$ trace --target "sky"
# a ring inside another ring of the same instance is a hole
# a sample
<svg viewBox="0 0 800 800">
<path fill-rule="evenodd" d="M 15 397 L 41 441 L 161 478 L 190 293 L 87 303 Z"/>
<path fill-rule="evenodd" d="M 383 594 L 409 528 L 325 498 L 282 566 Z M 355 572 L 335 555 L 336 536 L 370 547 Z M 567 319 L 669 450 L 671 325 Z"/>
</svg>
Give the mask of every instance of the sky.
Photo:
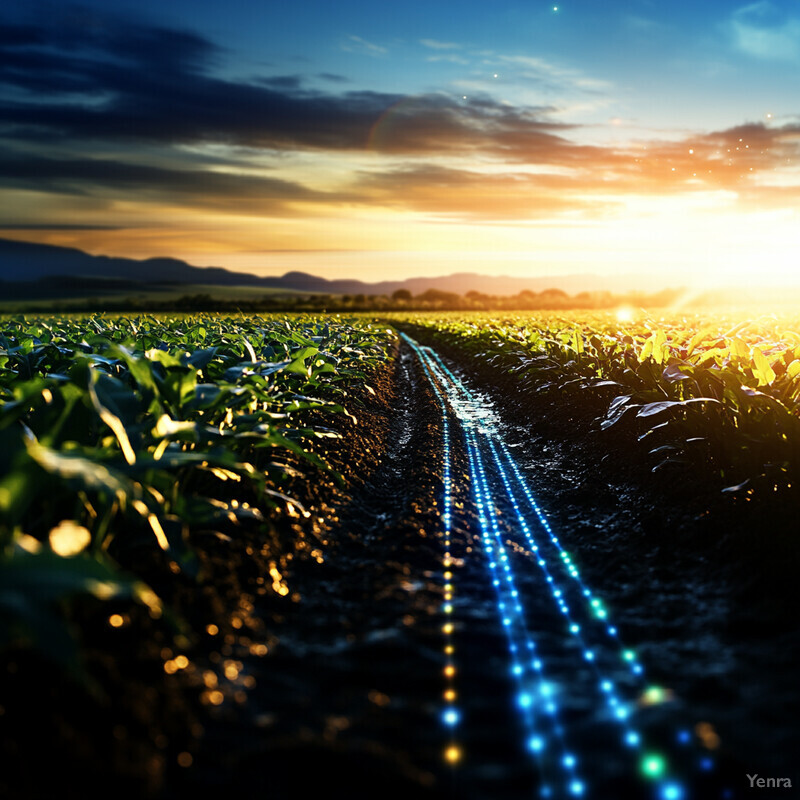
<svg viewBox="0 0 800 800">
<path fill-rule="evenodd" d="M 165 256 L 268 275 L 299 269 L 330 278 L 391 279 L 466 271 L 534 277 L 582 273 L 627 279 L 633 287 L 800 284 L 800 2 L 566 1 L 562 3 L 410 0 L 390 5 L 359 1 L 266 3 L 249 0 L 115 0 L 78 3 L 28 1 L 0 6 L 0 237 L 78 247 L 89 252 L 138 258 Z"/>
</svg>

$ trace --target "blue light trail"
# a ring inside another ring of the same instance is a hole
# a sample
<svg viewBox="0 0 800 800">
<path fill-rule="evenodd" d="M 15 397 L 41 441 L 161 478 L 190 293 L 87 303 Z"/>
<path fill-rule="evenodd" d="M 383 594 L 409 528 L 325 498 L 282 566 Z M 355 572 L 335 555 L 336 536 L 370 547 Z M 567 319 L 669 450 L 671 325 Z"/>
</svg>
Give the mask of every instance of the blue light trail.
<svg viewBox="0 0 800 800">
<path fill-rule="evenodd" d="M 564 624 L 565 640 L 572 642 L 595 679 L 596 692 L 606 708 L 609 721 L 621 728 L 620 745 L 634 754 L 641 774 L 652 784 L 654 798 L 685 798 L 687 789 L 676 778 L 663 754 L 646 751 L 643 734 L 633 722 L 636 701 L 645 705 L 666 701 L 670 694 L 659 687 L 646 687 L 644 668 L 635 652 L 624 646 L 604 604 L 583 581 L 579 569 L 561 543 L 531 491 L 495 423 L 484 406 L 434 351 L 401 334 L 419 359 L 442 410 L 446 446 L 444 539 L 449 560 L 452 486 L 450 467 L 450 411 L 461 424 L 469 467 L 469 477 L 480 526 L 480 538 L 497 600 L 497 611 L 509 645 L 512 676 L 516 682 L 516 704 L 522 720 L 524 743 L 536 759 L 541 774 L 540 797 L 551 797 L 555 791 L 568 798 L 588 794 L 587 784 L 578 776 L 579 756 L 566 747 L 566 733 L 560 721 L 558 702 L 545 676 L 545 658 L 537 649 L 527 621 L 525 606 L 498 520 L 498 496 L 492 490 L 489 472 L 512 509 L 516 527 L 527 548 L 514 545 L 514 550 L 530 558 L 537 565 Z M 618 685 L 612 676 L 622 668 L 630 677 Z M 622 694 L 635 691 L 640 695 L 626 701 Z"/>
</svg>

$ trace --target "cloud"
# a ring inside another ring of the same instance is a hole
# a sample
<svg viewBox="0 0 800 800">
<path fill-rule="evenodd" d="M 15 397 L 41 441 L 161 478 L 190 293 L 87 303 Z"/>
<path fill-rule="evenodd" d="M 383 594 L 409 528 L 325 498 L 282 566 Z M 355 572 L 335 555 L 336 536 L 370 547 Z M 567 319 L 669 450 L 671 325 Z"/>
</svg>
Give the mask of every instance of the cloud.
<svg viewBox="0 0 800 800">
<path fill-rule="evenodd" d="M 246 80 L 221 77 L 217 69 L 224 52 L 212 42 L 186 31 L 126 24 L 106 15 L 90 26 L 62 21 L 35 28 L 6 26 L 0 33 L 0 148 L 0 187 L 72 203 L 133 204 L 208 210 L 252 216 L 326 213 L 344 208 L 392 208 L 474 220 L 521 219 L 609 214 L 628 198 L 727 191 L 741 203 L 785 203 L 793 194 L 778 181 L 800 156 L 800 124 L 745 125 L 675 141 L 593 146 L 580 143 L 584 130 L 558 121 L 555 106 L 515 105 L 478 92 L 465 99 L 437 92 L 410 96 L 387 92 L 310 88 L 299 74 L 260 76 Z M 557 90 L 560 99 L 572 92 L 600 92 L 608 85 L 536 57 L 485 55 L 493 69 Z M 357 172 L 351 157 L 368 150 L 381 155 L 374 170 Z M 326 176 L 327 191 L 309 167 L 320 154 L 337 168 Z M 770 9 L 759 3 L 739 16 L 765 24 Z M 435 57 L 458 56 L 447 47 L 429 47 Z M 280 177 L 265 175 L 265 163 L 280 165 Z M 82 216 L 65 217 L 53 223 L 80 221 Z M 327 81 L 342 82 L 340 76 L 324 76 Z"/>
<path fill-rule="evenodd" d="M 538 57 L 500 55 L 498 59 L 502 65 L 515 67 L 519 72 L 519 77 L 529 81 L 535 81 L 556 90 L 575 89 L 594 92 L 606 91 L 612 88 L 612 84 L 607 81 L 587 76 L 578 70 L 562 67 Z"/>
<path fill-rule="evenodd" d="M 460 49 L 462 46 L 456 43 L 439 41 L 432 39 L 421 39 L 419 43 L 428 48 L 438 50 L 447 50 Z"/>
<path fill-rule="evenodd" d="M 52 224 L 44 223 L 4 223 L 0 225 L 0 230 L 9 231 L 86 231 L 115 231 L 128 229 L 127 226 L 93 225 L 56 223 Z"/>
<path fill-rule="evenodd" d="M 293 202 L 325 202 L 357 199 L 313 190 L 295 182 L 258 176 L 206 170 L 180 170 L 113 160 L 74 157 L 63 159 L 27 156 L 12 152 L 1 152 L 0 157 L 0 185 L 9 188 L 76 196 L 113 197 L 127 201 L 145 200 L 155 204 L 185 207 L 211 208 L 233 212 L 279 213 Z"/>
<path fill-rule="evenodd" d="M 349 52 L 353 52 L 373 56 L 380 56 L 388 53 L 388 49 L 370 42 L 356 35 L 350 35 L 341 45 L 341 49 Z"/>
<path fill-rule="evenodd" d="M 391 208 L 434 214 L 444 218 L 477 221 L 536 219 L 550 218 L 565 214 L 590 214 L 594 216 L 608 211 L 617 204 L 605 198 L 599 199 L 563 192 L 572 182 L 568 179 L 519 173 L 487 174 L 481 171 L 448 168 L 433 164 L 418 164 L 383 172 L 365 173 L 353 188 L 372 203 Z"/>
<path fill-rule="evenodd" d="M 368 146 L 390 153 L 426 153 L 476 150 L 512 159 L 527 159 L 543 147 L 560 145 L 553 132 L 568 129 L 547 118 L 547 109 L 510 106 L 483 96 L 466 103 L 442 92 L 410 98 L 386 92 L 356 91 L 333 93 L 305 87 L 298 75 L 269 76 L 247 81 L 227 80 L 212 74 L 220 50 L 196 35 L 164 28 L 134 28 L 131 42 L 108 21 L 100 34 L 92 34 L 80 45 L 79 32 L 43 30 L 44 46 L 0 47 L 0 83 L 7 88 L 0 102 L 0 119 L 6 120 L 1 132 L 10 140 L 76 143 L 84 150 L 92 141 L 169 145 L 211 143 L 277 150 L 361 150 Z"/>
<path fill-rule="evenodd" d="M 444 62 L 455 63 L 461 65 L 466 65 L 470 63 L 468 59 L 460 55 L 454 54 L 444 54 L 432 56 L 427 56 L 425 60 L 428 62 Z"/>
<path fill-rule="evenodd" d="M 800 19 L 784 17 L 773 4 L 768 2 L 758 2 L 741 8 L 734 12 L 728 24 L 729 33 L 734 47 L 741 52 L 758 59 L 773 61 L 795 62 L 800 59 Z"/>
</svg>

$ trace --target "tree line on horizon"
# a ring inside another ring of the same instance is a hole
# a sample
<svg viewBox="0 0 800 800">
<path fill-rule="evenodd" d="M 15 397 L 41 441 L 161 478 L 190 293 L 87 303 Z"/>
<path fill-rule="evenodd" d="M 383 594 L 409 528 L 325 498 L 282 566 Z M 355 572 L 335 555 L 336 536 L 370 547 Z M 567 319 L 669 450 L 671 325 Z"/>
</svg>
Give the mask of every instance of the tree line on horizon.
<svg viewBox="0 0 800 800">
<path fill-rule="evenodd" d="M 661 307 L 670 305 L 683 294 L 683 289 L 667 289 L 654 293 L 634 292 L 619 295 L 608 291 L 580 292 L 572 296 L 556 287 L 539 292 L 524 290 L 515 295 L 505 296 L 491 295 L 472 290 L 462 295 L 437 289 L 430 289 L 416 295 L 405 289 L 398 289 L 390 295 L 340 294 L 264 294 L 251 298 L 219 298 L 205 292 L 161 300 L 131 296 L 116 298 L 63 298 L 57 301 L 32 300 L 24 305 L 27 311 L 175 311 L 320 312 L 445 311 L 509 311 L 587 309 L 601 310 L 626 305 L 641 307 Z"/>
</svg>

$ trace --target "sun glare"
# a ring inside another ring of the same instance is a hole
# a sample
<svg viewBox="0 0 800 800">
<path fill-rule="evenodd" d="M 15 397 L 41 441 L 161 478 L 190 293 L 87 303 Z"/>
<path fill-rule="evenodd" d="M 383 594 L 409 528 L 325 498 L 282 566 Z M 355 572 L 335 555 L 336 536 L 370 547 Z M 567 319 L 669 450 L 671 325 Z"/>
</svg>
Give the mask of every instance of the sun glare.
<svg viewBox="0 0 800 800">
<path fill-rule="evenodd" d="M 619 323 L 629 323 L 635 320 L 635 312 L 633 308 L 629 306 L 620 306 L 616 312 L 616 318 Z"/>
</svg>

